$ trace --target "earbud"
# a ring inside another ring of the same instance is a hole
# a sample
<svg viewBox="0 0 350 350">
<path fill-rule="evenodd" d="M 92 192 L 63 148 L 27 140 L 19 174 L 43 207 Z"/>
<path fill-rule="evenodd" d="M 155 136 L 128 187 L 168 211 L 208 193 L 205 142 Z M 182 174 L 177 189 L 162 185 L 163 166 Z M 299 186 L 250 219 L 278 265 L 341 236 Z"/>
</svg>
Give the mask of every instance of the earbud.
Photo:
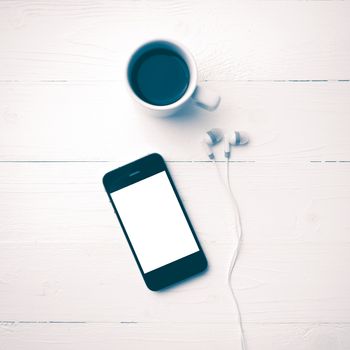
<svg viewBox="0 0 350 350">
<path fill-rule="evenodd" d="M 206 132 L 206 133 L 203 139 L 203 143 L 206 149 L 207 154 L 209 158 L 211 160 L 215 158 L 214 154 L 211 147 L 218 143 L 223 139 L 223 134 L 221 130 L 216 128 L 214 128 Z"/>
<path fill-rule="evenodd" d="M 234 131 L 234 133 L 230 135 L 225 135 L 225 156 L 226 158 L 230 158 L 231 150 L 231 146 L 242 145 L 244 145 L 248 143 L 249 141 L 249 139 L 247 135 L 243 132 Z"/>
</svg>

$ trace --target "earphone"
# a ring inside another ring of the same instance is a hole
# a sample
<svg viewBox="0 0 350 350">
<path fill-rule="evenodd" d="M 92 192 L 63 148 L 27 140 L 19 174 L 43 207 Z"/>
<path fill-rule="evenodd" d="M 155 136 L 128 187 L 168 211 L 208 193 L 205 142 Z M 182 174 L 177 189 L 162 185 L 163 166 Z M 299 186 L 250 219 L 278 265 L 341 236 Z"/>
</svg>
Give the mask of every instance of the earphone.
<svg viewBox="0 0 350 350">
<path fill-rule="evenodd" d="M 229 159 L 231 154 L 231 146 L 245 145 L 249 142 L 249 138 L 244 132 L 234 131 L 231 135 L 227 134 L 224 135 L 220 128 L 213 128 L 206 133 L 203 139 L 203 143 L 206 149 L 206 152 L 210 160 L 216 159 L 215 158 L 212 147 L 220 142 L 224 138 L 225 147 L 224 152 L 225 157 Z"/>
<path fill-rule="evenodd" d="M 224 155 L 226 159 L 226 175 L 227 187 L 230 198 L 235 214 L 235 221 L 236 225 L 235 229 L 237 238 L 236 245 L 233 252 L 227 275 L 227 282 L 235 304 L 237 311 L 238 323 L 240 328 L 241 340 L 241 346 L 242 350 L 246 350 L 246 343 L 242 321 L 241 313 L 239 305 L 231 283 L 232 273 L 238 257 L 240 250 L 242 235 L 242 230 L 240 214 L 238 205 L 233 193 L 230 181 L 229 162 L 231 154 L 231 146 L 246 145 L 249 141 L 248 136 L 244 133 L 235 131 L 230 135 L 223 136 L 223 132 L 219 129 L 211 129 L 204 135 L 203 142 L 206 148 L 206 152 L 210 160 L 214 163 L 220 179 L 226 188 L 225 180 L 222 177 L 219 168 L 218 168 L 213 150 L 213 146 L 217 145 L 224 137 L 225 147 Z"/>
<path fill-rule="evenodd" d="M 208 156 L 211 161 L 215 158 L 212 147 L 213 146 L 220 142 L 223 138 L 223 132 L 219 129 L 215 128 L 210 130 L 205 134 L 205 135 L 203 139 L 203 144 L 206 149 L 207 156 Z"/>
<path fill-rule="evenodd" d="M 230 158 L 231 150 L 231 146 L 245 145 L 246 144 L 250 141 L 249 140 L 246 134 L 242 132 L 234 131 L 233 134 L 229 135 L 225 135 L 224 141 L 225 143 L 225 147 L 224 154 L 226 158 Z"/>
</svg>

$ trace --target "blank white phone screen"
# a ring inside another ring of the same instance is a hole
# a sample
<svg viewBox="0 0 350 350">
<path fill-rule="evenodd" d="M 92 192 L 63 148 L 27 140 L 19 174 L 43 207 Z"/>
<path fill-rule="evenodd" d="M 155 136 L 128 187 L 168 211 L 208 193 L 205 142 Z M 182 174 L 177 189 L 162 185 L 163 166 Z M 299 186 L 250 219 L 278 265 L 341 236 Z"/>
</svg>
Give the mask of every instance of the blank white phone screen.
<svg viewBox="0 0 350 350">
<path fill-rule="evenodd" d="M 137 256 L 141 265 L 143 272 L 146 273 L 196 252 L 200 250 L 188 225 L 172 187 L 164 170 L 152 176 L 116 191 L 111 194 L 113 201 Z"/>
</svg>

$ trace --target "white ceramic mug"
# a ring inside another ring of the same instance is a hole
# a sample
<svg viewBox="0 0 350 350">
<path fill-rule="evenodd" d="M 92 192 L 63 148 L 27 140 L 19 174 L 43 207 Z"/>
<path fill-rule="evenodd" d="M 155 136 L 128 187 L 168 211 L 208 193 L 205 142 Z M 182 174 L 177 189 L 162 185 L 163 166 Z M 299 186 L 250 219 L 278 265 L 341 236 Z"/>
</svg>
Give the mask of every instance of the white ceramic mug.
<svg viewBox="0 0 350 350">
<path fill-rule="evenodd" d="M 216 109 L 220 101 L 220 96 L 205 87 L 198 85 L 197 80 L 198 75 L 196 65 L 193 57 L 187 49 L 180 44 L 173 41 L 162 39 L 157 39 L 145 43 L 134 51 L 128 62 L 127 69 L 127 84 L 130 92 L 135 101 L 145 110 L 157 116 L 163 117 L 174 113 L 193 99 L 197 105 L 207 110 L 212 111 Z M 188 86 L 184 94 L 177 100 L 171 104 L 163 105 L 154 105 L 144 100 L 137 95 L 133 89 L 131 82 L 131 75 L 133 67 L 140 57 L 147 52 L 159 48 L 164 48 L 173 51 L 182 58 L 188 67 L 189 75 L 189 79 Z"/>
</svg>

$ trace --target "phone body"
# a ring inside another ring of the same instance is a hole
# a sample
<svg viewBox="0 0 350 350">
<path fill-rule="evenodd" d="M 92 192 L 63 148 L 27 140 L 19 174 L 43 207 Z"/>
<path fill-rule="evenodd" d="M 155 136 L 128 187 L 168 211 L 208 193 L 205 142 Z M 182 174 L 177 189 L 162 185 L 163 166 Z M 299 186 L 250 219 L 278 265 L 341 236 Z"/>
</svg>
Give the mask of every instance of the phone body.
<svg viewBox="0 0 350 350">
<path fill-rule="evenodd" d="M 206 258 L 165 163 L 162 157 L 158 153 L 154 153 L 109 172 L 103 178 L 103 183 L 116 215 L 147 287 L 152 291 L 156 291 L 201 272 L 207 268 L 207 262 Z"/>
</svg>

